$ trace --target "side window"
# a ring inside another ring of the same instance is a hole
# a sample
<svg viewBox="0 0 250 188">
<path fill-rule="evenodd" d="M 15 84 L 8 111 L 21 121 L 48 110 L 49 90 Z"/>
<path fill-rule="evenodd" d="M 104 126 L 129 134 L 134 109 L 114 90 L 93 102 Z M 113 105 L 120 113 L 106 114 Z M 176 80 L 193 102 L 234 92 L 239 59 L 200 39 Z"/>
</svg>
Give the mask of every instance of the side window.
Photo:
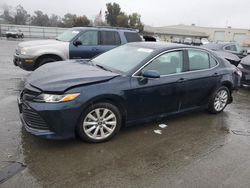
<svg viewBox="0 0 250 188">
<path fill-rule="evenodd" d="M 170 52 L 162 55 L 153 60 L 152 62 L 143 69 L 143 71 L 150 70 L 154 70 L 158 71 L 160 75 L 167 75 L 171 74 L 178 73 L 182 72 L 183 68 L 183 51 L 176 51 L 174 52 Z"/>
<path fill-rule="evenodd" d="M 134 32 L 124 32 L 125 37 L 128 43 L 129 42 L 138 42 L 142 41 L 142 40 L 138 33 Z"/>
<path fill-rule="evenodd" d="M 212 57 L 210 55 L 210 68 L 215 67 L 217 65 L 217 61 Z"/>
<path fill-rule="evenodd" d="M 79 36 L 77 40 L 81 41 L 82 43 L 82 45 L 98 45 L 98 31 L 87 31 L 85 32 L 81 35 Z"/>
<path fill-rule="evenodd" d="M 230 46 L 226 46 L 225 49 L 225 50 L 232 51 L 237 51 L 236 45 L 228 45 Z"/>
<path fill-rule="evenodd" d="M 99 32 L 101 33 L 101 45 L 120 45 L 121 43 L 120 37 L 118 32 L 114 31 L 103 31 Z"/>
<path fill-rule="evenodd" d="M 211 66 L 208 65 L 210 64 L 209 61 L 209 55 L 205 52 L 197 50 L 188 50 L 189 64 L 189 69 L 190 71 L 197 70 L 207 69 Z"/>
</svg>

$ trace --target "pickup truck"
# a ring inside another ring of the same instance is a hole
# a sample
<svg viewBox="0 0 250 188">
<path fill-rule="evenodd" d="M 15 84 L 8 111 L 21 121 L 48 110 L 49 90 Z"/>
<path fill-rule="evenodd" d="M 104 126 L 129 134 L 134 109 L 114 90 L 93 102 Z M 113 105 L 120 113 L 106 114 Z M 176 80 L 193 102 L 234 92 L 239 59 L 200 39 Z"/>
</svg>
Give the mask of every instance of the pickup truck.
<svg viewBox="0 0 250 188">
<path fill-rule="evenodd" d="M 56 61 L 60 61 L 68 59 L 90 59 L 97 55 L 112 49 L 120 45 L 130 42 L 135 42 L 142 41 L 142 39 L 136 30 L 124 28 L 98 27 L 77 27 L 69 29 L 60 35 L 54 40 L 46 40 L 28 41 L 19 43 L 16 49 L 14 56 L 13 64 L 25 70 L 32 71 L 45 64 Z"/>
</svg>

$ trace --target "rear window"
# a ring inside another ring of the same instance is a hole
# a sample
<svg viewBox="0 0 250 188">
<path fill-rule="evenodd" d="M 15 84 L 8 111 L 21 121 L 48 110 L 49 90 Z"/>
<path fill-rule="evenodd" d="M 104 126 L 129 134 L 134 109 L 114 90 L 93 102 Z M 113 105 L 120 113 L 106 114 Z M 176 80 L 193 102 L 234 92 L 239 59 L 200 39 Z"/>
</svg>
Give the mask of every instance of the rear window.
<svg viewBox="0 0 250 188">
<path fill-rule="evenodd" d="M 197 50 L 188 50 L 189 64 L 189 69 L 190 71 L 197 70 L 207 69 L 210 68 L 210 63 L 208 54 L 205 52 Z"/>
<path fill-rule="evenodd" d="M 138 42 L 142 41 L 142 40 L 138 33 L 132 32 L 124 32 L 125 37 L 128 43 L 129 42 Z"/>
<path fill-rule="evenodd" d="M 100 32 L 101 38 L 101 45 L 120 45 L 121 43 L 120 37 L 118 32 L 114 31 L 102 31 Z"/>
<path fill-rule="evenodd" d="M 210 55 L 210 66 L 211 68 L 216 66 L 217 65 L 217 61 L 212 57 Z"/>
</svg>

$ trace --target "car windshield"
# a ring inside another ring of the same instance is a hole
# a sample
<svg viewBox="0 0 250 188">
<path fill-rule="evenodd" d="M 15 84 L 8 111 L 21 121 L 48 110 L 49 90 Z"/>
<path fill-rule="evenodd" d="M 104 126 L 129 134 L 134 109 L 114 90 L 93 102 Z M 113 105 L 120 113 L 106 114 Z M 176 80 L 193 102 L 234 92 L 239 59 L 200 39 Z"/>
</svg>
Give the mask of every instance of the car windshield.
<svg viewBox="0 0 250 188">
<path fill-rule="evenodd" d="M 105 53 L 93 59 L 92 60 L 93 63 L 97 65 L 101 66 L 107 69 L 116 71 L 124 73 L 131 71 L 134 68 L 145 59 L 153 52 L 153 49 L 136 46 L 127 44 L 116 48 Z"/>
<path fill-rule="evenodd" d="M 68 30 L 64 32 L 56 38 L 57 40 L 66 42 L 70 42 L 80 31 L 76 30 Z"/>
</svg>

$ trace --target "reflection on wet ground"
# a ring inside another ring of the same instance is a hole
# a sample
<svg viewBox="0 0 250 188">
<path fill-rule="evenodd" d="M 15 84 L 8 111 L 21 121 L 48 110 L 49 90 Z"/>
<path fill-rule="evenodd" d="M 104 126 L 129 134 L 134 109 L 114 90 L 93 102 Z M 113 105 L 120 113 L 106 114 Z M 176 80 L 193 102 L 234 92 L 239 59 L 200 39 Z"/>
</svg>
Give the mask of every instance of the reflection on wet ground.
<svg viewBox="0 0 250 188">
<path fill-rule="evenodd" d="M 6 187 L 56 187 L 138 187 L 198 187 L 205 186 L 216 187 L 224 185 L 232 185 L 237 187 L 249 185 L 250 169 L 249 151 L 250 137 L 237 134 L 233 131 L 250 131 L 250 89 L 242 89 L 234 94 L 234 103 L 228 106 L 224 113 L 212 115 L 202 111 L 169 118 L 163 121 L 144 125 L 138 125 L 124 129 L 111 141 L 101 144 L 90 144 L 75 140 L 56 141 L 39 139 L 27 133 L 20 124 L 16 102 L 16 98 L 23 87 L 24 81 L 29 73 L 12 66 L 11 56 L 16 44 L 16 41 L 0 41 L 0 45 L 7 45 L 6 49 L 0 49 L 2 67 L 0 67 L 0 83 L 1 87 L 0 94 L 0 166 L 2 170 L 3 161 L 16 161 L 26 164 L 26 168 L 0 185 Z M 167 128 L 159 128 L 159 123 L 167 124 Z M 160 129 L 162 134 L 157 134 L 153 131 Z M 238 174 L 237 178 L 233 177 Z"/>
</svg>

